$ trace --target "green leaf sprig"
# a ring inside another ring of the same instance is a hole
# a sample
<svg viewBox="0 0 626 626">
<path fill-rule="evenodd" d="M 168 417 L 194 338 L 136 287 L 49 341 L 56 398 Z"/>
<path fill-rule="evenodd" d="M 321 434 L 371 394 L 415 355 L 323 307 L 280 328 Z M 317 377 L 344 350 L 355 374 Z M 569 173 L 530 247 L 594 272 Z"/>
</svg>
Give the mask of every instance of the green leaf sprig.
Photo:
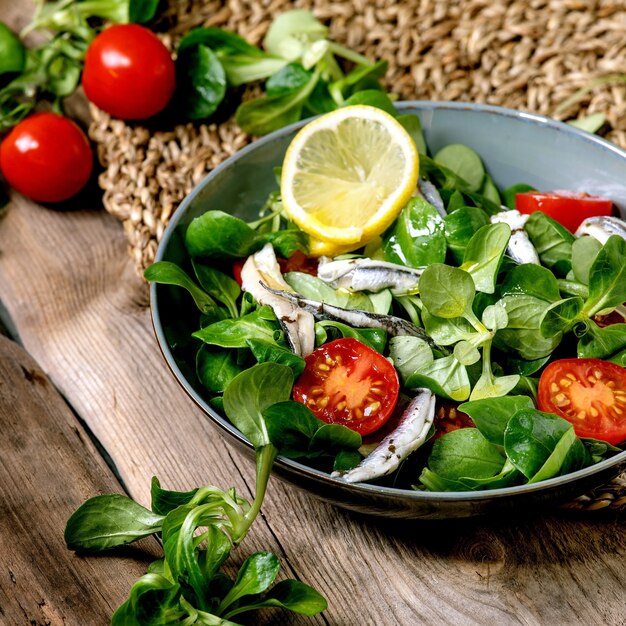
<svg viewBox="0 0 626 626">
<path fill-rule="evenodd" d="M 326 609 L 327 602 L 317 591 L 300 581 L 286 579 L 272 587 L 280 569 L 278 558 L 270 552 L 255 552 L 245 560 L 233 581 L 221 569 L 234 547 L 241 543 L 259 513 L 277 450 L 271 442 L 264 415 L 275 406 L 283 406 L 289 400 L 294 375 L 289 367 L 273 363 L 261 363 L 239 374 L 230 383 L 224 397 L 224 409 L 229 418 L 255 447 L 257 460 L 257 480 L 254 500 L 250 503 L 232 488 L 226 491 L 210 486 L 183 492 L 164 490 L 155 476 L 152 481 L 150 510 L 119 494 L 97 496 L 85 502 L 69 519 L 65 531 L 65 539 L 69 548 L 81 552 L 97 552 L 124 545 L 151 535 L 160 536 L 163 547 L 163 558 L 151 564 L 148 572 L 133 585 L 128 600 L 119 607 L 112 617 L 113 626 L 177 623 L 216 625 L 237 625 L 232 619 L 242 613 L 267 607 L 279 607 L 305 615 L 313 615 Z M 338 445 L 357 446 L 361 438 L 334 432 L 317 436 L 325 441 L 336 441 Z"/>
<path fill-rule="evenodd" d="M 265 95 L 242 103 L 237 108 L 235 118 L 240 128 L 252 135 L 264 135 L 306 117 L 327 112 L 347 104 L 371 104 L 395 112 L 389 98 L 378 81 L 388 69 L 385 61 L 373 62 L 361 55 L 327 39 L 328 29 L 307 10 L 292 10 L 279 15 L 271 24 L 264 41 L 264 51 L 234 33 L 218 28 L 196 28 L 183 38 L 178 49 L 177 69 L 179 109 L 190 119 L 204 119 L 216 113 L 228 104 L 230 93 L 240 86 L 265 79 Z M 338 58 L 350 63 L 354 66 L 348 73 L 344 72 Z"/>
<path fill-rule="evenodd" d="M 0 22 L 0 79 L 9 78 L 0 90 L 0 132 L 10 129 L 28 115 L 40 100 L 50 100 L 55 111 L 61 112 L 63 99 L 72 94 L 78 86 L 88 46 L 106 22 L 121 23 L 133 22 L 144 23 L 154 19 L 160 0 L 56 0 L 52 2 L 36 0 L 36 9 L 30 24 L 21 32 L 21 38 L 33 31 L 46 33 L 46 41 L 33 48 L 25 49 L 20 39 Z"/>
</svg>

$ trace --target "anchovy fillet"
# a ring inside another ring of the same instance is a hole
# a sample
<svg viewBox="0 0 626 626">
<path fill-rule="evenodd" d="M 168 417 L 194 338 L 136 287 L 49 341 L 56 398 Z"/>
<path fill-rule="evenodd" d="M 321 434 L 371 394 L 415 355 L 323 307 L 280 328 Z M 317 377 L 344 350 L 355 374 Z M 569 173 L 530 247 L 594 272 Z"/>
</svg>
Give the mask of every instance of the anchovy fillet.
<svg viewBox="0 0 626 626">
<path fill-rule="evenodd" d="M 506 223 L 511 229 L 511 236 L 507 248 L 507 255 L 519 264 L 525 264 L 530 263 L 540 265 L 540 261 L 538 253 L 524 229 L 524 227 L 529 216 L 525 215 L 514 209 L 507 209 L 490 217 L 491 223 Z"/>
<path fill-rule="evenodd" d="M 575 232 L 575 236 L 580 237 L 584 235 L 594 236 L 603 246 L 611 235 L 618 235 L 626 240 L 626 221 L 616 217 L 610 216 L 593 216 L 585 219 Z"/>
<path fill-rule="evenodd" d="M 389 288 L 394 295 L 401 295 L 416 292 L 420 276 L 425 268 L 412 268 L 389 262 L 363 258 L 358 258 L 332 261 L 322 256 L 318 268 L 318 278 L 335 288 L 342 288 L 354 291 L 367 291 L 376 292 Z"/>
<path fill-rule="evenodd" d="M 422 177 L 419 177 L 418 182 L 419 190 L 426 201 L 430 203 L 437 211 L 441 217 L 445 217 L 447 214 L 444 203 L 438 190 L 434 184 L 428 180 Z"/>
<path fill-rule="evenodd" d="M 285 333 L 285 337 L 290 348 L 294 353 L 300 356 L 306 356 L 315 350 L 315 342 L 314 319 L 311 313 L 306 311 L 286 299 L 275 295 L 273 289 L 292 290 L 282 276 L 272 245 L 268 242 L 264 247 L 246 260 L 241 273 L 242 289 L 252 295 L 258 303 L 267 305 L 271 307 Z"/>
<path fill-rule="evenodd" d="M 398 317 L 359 310 L 346 309 L 325 303 L 306 299 L 297 294 L 271 288 L 266 285 L 262 285 L 271 293 L 287 300 L 313 315 L 316 320 L 331 320 L 343 322 L 356 328 L 379 328 L 384 330 L 391 336 L 414 336 L 424 340 L 433 348 L 439 347 L 425 331 L 408 321 Z"/>
<path fill-rule="evenodd" d="M 421 388 L 417 390 L 418 394 L 410 403 L 401 418 L 398 427 L 383 439 L 379 445 L 356 467 L 345 472 L 334 472 L 330 475 L 350 483 L 363 482 L 375 479 L 389 474 L 397 469 L 401 462 L 425 442 L 434 419 L 436 399 L 431 390 Z"/>
</svg>

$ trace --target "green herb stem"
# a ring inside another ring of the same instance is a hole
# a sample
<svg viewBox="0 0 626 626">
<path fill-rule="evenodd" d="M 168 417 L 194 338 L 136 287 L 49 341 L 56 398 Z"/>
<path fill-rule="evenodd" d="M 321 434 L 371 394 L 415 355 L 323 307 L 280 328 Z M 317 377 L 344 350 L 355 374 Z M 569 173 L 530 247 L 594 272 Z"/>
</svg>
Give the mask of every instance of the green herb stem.
<svg viewBox="0 0 626 626">
<path fill-rule="evenodd" d="M 335 42 L 329 41 L 329 51 L 336 55 L 360 65 L 371 65 L 374 63 L 366 57 Z"/>
<path fill-rule="evenodd" d="M 235 544 L 239 543 L 245 536 L 260 511 L 265 495 L 273 463 L 278 453 L 278 451 L 274 445 L 269 444 L 257 450 L 256 473 L 256 484 L 255 497 L 251 507 L 248 512 L 244 515 L 244 522 L 239 532 L 239 536 L 234 541 Z"/>
<path fill-rule="evenodd" d="M 592 81 L 584 87 L 578 90 L 573 94 L 562 102 L 554 111 L 553 115 L 557 116 L 561 114 L 569 108 L 581 100 L 584 96 L 592 91 L 597 87 L 616 82 L 618 83 L 622 83 L 626 82 L 626 74 L 613 74 L 598 78 Z"/>
</svg>

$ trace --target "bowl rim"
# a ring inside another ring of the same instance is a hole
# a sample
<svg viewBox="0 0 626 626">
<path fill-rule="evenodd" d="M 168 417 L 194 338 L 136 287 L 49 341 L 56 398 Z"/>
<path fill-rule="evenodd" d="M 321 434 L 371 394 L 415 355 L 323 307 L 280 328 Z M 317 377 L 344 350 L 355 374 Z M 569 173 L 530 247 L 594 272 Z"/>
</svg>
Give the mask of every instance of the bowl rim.
<svg viewBox="0 0 626 626">
<path fill-rule="evenodd" d="M 361 483 L 348 483 L 325 472 L 279 455 L 275 461 L 276 465 L 300 476 L 341 489 L 347 489 L 371 496 L 389 497 L 427 503 L 470 501 L 474 502 L 528 495 L 537 492 L 546 492 L 594 475 L 626 462 L 626 449 L 610 458 L 580 470 L 534 483 L 487 490 L 452 492 L 421 491 Z M 422 111 L 446 110 L 478 112 L 514 119 L 533 124 L 541 124 L 560 132 L 565 132 L 607 151 L 624 160 L 626 168 L 626 151 L 606 140 L 570 125 L 540 114 L 480 103 L 441 101 L 401 101 L 394 103 L 400 110 L 407 109 Z M 176 379 L 190 397 L 218 427 L 250 450 L 254 449 L 251 443 L 225 418 L 216 411 L 196 392 L 178 366 L 167 343 L 159 312 L 158 285 L 153 282 L 150 286 L 150 303 L 152 323 L 160 350 Z M 289 125 L 254 141 L 226 159 L 203 178 L 184 199 L 173 214 L 158 246 L 154 262 L 162 260 L 171 237 L 188 208 L 207 182 L 218 176 L 240 158 L 262 146 L 291 133 L 315 118 L 309 118 Z"/>
</svg>

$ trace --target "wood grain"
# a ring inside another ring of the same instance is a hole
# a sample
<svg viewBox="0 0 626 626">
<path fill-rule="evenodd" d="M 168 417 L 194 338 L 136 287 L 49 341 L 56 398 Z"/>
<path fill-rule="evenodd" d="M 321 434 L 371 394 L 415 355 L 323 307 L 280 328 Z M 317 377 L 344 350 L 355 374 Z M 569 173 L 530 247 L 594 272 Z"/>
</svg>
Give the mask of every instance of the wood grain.
<svg viewBox="0 0 626 626">
<path fill-rule="evenodd" d="M 63 538 L 65 523 L 73 511 L 88 497 L 100 493 L 122 491 L 117 482 L 72 412 L 35 362 L 16 344 L 0 335 L 0 495 L 0 624 L 104 624 L 116 607 L 124 601 L 134 580 L 144 573 L 148 562 L 158 557 L 157 541 L 143 541 L 140 548 L 127 551 L 117 558 L 79 557 L 67 550 Z M 89 617 L 89 621 L 82 621 L 78 616 Z"/>
<path fill-rule="evenodd" d="M 626 617 L 623 601 L 625 530 L 621 518 L 546 518 L 480 521 L 451 524 L 410 524 L 365 518 L 338 510 L 276 481 L 270 487 L 263 515 L 235 557 L 235 564 L 256 549 L 272 549 L 280 555 L 288 572 L 317 587 L 328 597 L 330 606 L 324 618 L 330 624 L 499 623 L 620 624 Z M 147 504 L 150 475 L 157 474 L 169 488 L 186 488 L 210 482 L 223 487 L 233 484 L 249 496 L 254 479 L 252 463 L 226 447 L 174 381 L 158 352 L 146 308 L 145 287 L 134 278 L 120 227 L 108 215 L 94 211 L 60 213 L 46 210 L 16 196 L 9 213 L 0 226 L 0 296 L 11 314 L 25 346 L 43 366 L 110 455 L 129 490 L 140 501 Z M 310 624 L 316 620 L 272 617 L 272 623 Z"/>
<path fill-rule="evenodd" d="M 317 587 L 329 600 L 326 615 L 309 619 L 277 613 L 254 623 L 359 625 L 466 624 L 625 624 L 626 618 L 623 589 L 626 580 L 624 515 L 574 517 L 547 513 L 545 517 L 482 520 L 458 523 L 409 523 L 371 519 L 343 512 L 277 481 L 271 482 L 263 513 L 233 559 L 234 566 L 255 550 L 268 549 L 278 553 L 287 573 Z M 255 481 L 251 461 L 228 448 L 174 381 L 158 349 L 149 318 L 146 288 L 135 276 L 126 252 L 126 239 L 119 224 L 95 206 L 63 213 L 45 209 L 15 195 L 8 214 L 0 223 L 0 295 L 23 342 L 107 452 L 129 492 L 142 503 L 147 504 L 150 476 L 157 474 L 166 488 L 185 489 L 209 482 L 222 487 L 233 486 L 249 497 Z M 6 509 L 13 516 L 18 481 L 7 486 Z M 45 483 L 34 482 L 32 498 L 45 497 Z M 24 623 L 14 607 L 4 617 L 8 623 Z M 28 472 L 36 457 L 24 457 L 19 473 Z M 90 575 L 89 566 L 75 568 L 77 581 Z M 23 433 L 22 442 L 37 441 L 36 433 Z M 42 547 L 46 534 L 42 528 L 35 541 Z M 86 497 L 93 494 L 83 483 L 81 495 Z M 12 407 L 2 391 L 0 404 Z M 41 547 L 42 561 L 47 562 L 46 548 Z M 76 457 L 85 455 L 78 447 Z"/>
</svg>

